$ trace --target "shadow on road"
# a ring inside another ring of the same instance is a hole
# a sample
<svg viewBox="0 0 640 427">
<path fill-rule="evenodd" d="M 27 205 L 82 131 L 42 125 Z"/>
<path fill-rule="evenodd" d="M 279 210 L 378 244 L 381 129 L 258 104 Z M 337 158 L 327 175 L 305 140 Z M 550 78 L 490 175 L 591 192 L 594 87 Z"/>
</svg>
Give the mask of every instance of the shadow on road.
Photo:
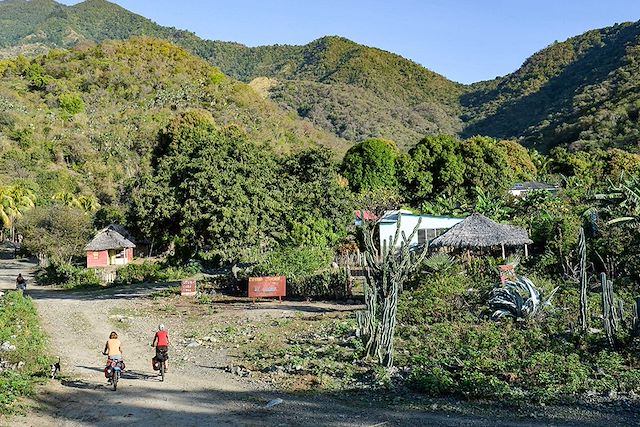
<svg viewBox="0 0 640 427">
<path fill-rule="evenodd" d="M 66 387 L 68 387 L 80 389 L 97 389 L 102 388 L 102 386 L 97 384 L 87 382 L 83 380 L 66 380 L 62 379 L 61 384 Z"/>
<path fill-rule="evenodd" d="M 118 286 L 113 286 L 101 288 L 72 290 L 74 289 L 61 289 L 42 287 L 31 287 L 28 294 L 35 300 L 57 300 L 55 299 L 88 301 L 97 300 L 132 299 L 148 297 L 152 293 L 176 286 L 176 283 L 142 283 L 137 284 Z"/>
<path fill-rule="evenodd" d="M 121 377 L 124 379 L 137 380 L 152 380 L 156 379 L 157 375 L 151 375 L 144 373 L 125 369 L 122 373 Z M 75 365 L 77 366 L 74 367 L 102 373 L 104 372 L 104 367 Z"/>
<path fill-rule="evenodd" d="M 363 393 L 353 392 L 287 394 L 273 391 L 239 392 L 222 391 L 212 388 L 192 390 L 188 392 L 169 383 L 157 384 L 156 389 L 140 389 L 133 385 L 111 393 L 103 393 L 102 387 L 79 381 L 66 381 L 60 395 L 54 392 L 36 396 L 42 414 L 50 416 L 60 423 L 79 423 L 91 419 L 94 426 L 109 426 L 123 423 L 146 426 L 166 425 L 293 426 L 332 426 L 485 426 L 508 425 L 513 426 L 576 425 L 575 411 L 556 411 L 552 408 L 508 408 L 501 405 L 478 405 L 473 408 L 474 415 L 466 415 L 454 410 L 447 411 L 429 409 L 429 399 L 422 404 L 409 400 L 395 400 L 396 394 L 389 391 Z M 619 409 L 605 410 L 595 412 L 591 411 L 588 419 L 578 418 L 582 426 L 625 425 L 634 424 L 633 411 L 621 413 Z M 267 403 L 278 397 L 283 400 L 269 409 Z M 531 412 L 538 410 L 539 414 L 532 416 Z M 468 410 L 473 404 L 464 403 Z M 449 406 L 455 408 L 455 403 Z"/>
</svg>

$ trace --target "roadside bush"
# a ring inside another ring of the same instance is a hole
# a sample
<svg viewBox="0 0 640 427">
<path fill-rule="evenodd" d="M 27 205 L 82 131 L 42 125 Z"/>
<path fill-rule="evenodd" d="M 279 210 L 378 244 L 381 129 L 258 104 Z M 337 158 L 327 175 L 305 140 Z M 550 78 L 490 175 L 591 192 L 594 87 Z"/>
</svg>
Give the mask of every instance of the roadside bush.
<svg viewBox="0 0 640 427">
<path fill-rule="evenodd" d="M 414 370 L 411 374 L 408 380 L 409 386 L 415 390 L 431 396 L 439 396 L 448 394 L 456 391 L 454 388 L 455 383 L 452 378 L 451 373 L 439 367 L 435 367 L 427 368 L 421 367 Z"/>
<path fill-rule="evenodd" d="M 196 262 L 189 262 L 185 267 L 168 266 L 163 263 L 144 262 L 143 264 L 128 264 L 127 266 L 117 270 L 117 275 L 114 284 L 129 284 L 151 282 L 157 282 L 179 280 L 194 275 L 200 271 L 200 265 Z"/>
<path fill-rule="evenodd" d="M 338 298 L 346 296 L 346 279 L 341 272 L 327 270 L 332 259 L 333 252 L 329 248 L 309 247 L 285 247 L 271 253 L 264 260 L 254 267 L 252 275 L 257 276 L 285 276 L 287 280 L 287 295 L 309 298 Z"/>
<path fill-rule="evenodd" d="M 313 275 L 317 272 L 328 267 L 331 262 L 333 253 L 330 249 L 326 248 L 312 247 L 285 247 L 272 252 L 261 262 L 254 269 L 254 274 L 258 276 L 286 276 L 288 280 L 292 283 Z"/>
<path fill-rule="evenodd" d="M 341 298 L 347 296 L 346 276 L 341 272 L 326 271 L 288 282 L 287 294 L 294 296 L 299 296 L 307 298 Z"/>
<path fill-rule="evenodd" d="M 58 285 L 67 288 L 92 287 L 101 286 L 102 282 L 94 270 L 74 266 L 67 263 L 54 262 L 39 272 L 36 276 L 36 280 L 39 284 L 47 286 L 50 285 Z"/>
<path fill-rule="evenodd" d="M 26 298 L 19 292 L 11 292 L 0 298 L 0 342 L 15 346 L 15 350 L 2 352 L 2 360 L 13 364 L 23 363 L 19 369 L 5 369 L 0 371 L 0 413 L 8 413 L 14 410 L 14 403 L 18 397 L 33 394 L 33 386 L 43 378 L 47 371 L 49 361 L 46 356 L 47 341 L 46 336 L 40 327 L 36 310 L 30 298 Z"/>
<path fill-rule="evenodd" d="M 431 275 L 422 275 L 413 281 L 414 286 L 418 286 L 415 290 L 401 293 L 398 311 L 398 320 L 403 323 L 418 325 L 462 317 L 469 313 L 469 306 L 475 302 L 475 294 L 474 283 L 464 274 L 449 275 L 445 274 L 435 274 Z"/>
<path fill-rule="evenodd" d="M 589 391 L 607 395 L 611 391 L 624 393 L 640 391 L 640 376 L 634 368 L 637 358 L 631 355 L 636 351 L 633 341 L 617 352 L 607 348 L 602 335 L 582 337 L 569 332 L 567 326 L 578 318 L 578 291 L 575 284 L 555 282 L 541 276 L 532 276 L 533 280 L 544 292 L 548 292 L 560 283 L 560 289 L 547 315 L 536 322 L 525 325 L 511 320 L 493 321 L 484 316 L 484 299 L 493 285 L 476 280 L 467 274 L 436 274 L 422 274 L 413 281 L 416 288 L 401 295 L 398 311 L 397 350 L 397 363 L 411 371 L 407 383 L 414 390 L 433 396 L 456 395 L 475 398 L 521 400 L 552 402 L 568 397 L 578 397 Z M 592 292 L 589 296 L 589 306 L 599 311 L 599 295 Z"/>
<path fill-rule="evenodd" d="M 127 266 L 117 270 L 116 279 L 114 283 L 119 284 L 128 284 L 148 282 L 156 282 L 165 280 L 166 276 L 162 269 L 161 263 L 144 262 L 143 264 L 128 264 Z"/>
</svg>

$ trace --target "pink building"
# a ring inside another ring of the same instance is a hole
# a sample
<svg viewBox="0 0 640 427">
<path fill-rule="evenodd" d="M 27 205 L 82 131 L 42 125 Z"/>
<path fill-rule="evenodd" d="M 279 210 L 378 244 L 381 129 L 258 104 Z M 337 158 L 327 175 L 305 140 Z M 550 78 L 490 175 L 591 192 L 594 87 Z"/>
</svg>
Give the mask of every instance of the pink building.
<svg viewBox="0 0 640 427">
<path fill-rule="evenodd" d="M 96 234 L 92 241 L 87 244 L 85 248 L 87 252 L 87 268 L 102 268 L 112 266 L 121 266 L 126 265 L 133 260 L 135 244 L 121 234 L 122 232 L 127 233 L 120 227 L 111 225 Z M 115 230 L 119 228 L 120 232 Z"/>
</svg>

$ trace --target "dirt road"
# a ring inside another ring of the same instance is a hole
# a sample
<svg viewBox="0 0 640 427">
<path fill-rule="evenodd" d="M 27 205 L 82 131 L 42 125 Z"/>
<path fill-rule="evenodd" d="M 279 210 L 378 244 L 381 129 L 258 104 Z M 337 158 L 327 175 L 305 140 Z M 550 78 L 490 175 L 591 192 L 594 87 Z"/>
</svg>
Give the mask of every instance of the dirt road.
<svg viewBox="0 0 640 427">
<path fill-rule="evenodd" d="M 148 297 L 157 287 L 137 286 L 90 291 L 66 291 L 42 288 L 31 283 L 28 292 L 36 303 L 43 326 L 49 335 L 51 352 L 61 359 L 63 380 L 50 382 L 31 402 L 33 408 L 27 415 L 0 421 L 10 426 L 103 426 L 126 425 L 155 426 L 386 426 L 451 425 L 462 426 L 517 425 L 576 425 L 571 411 L 565 417 L 516 419 L 506 410 L 471 416 L 385 405 L 380 406 L 368 396 L 348 394 L 284 394 L 254 380 L 238 377 L 221 369 L 227 362 L 225 349 L 221 348 L 211 353 L 182 345 L 173 347 L 171 368 L 165 382 L 161 382 L 150 366 L 151 351 L 150 342 L 157 325 L 162 319 L 136 315 L 155 302 Z M 108 386 L 101 370 L 105 359 L 100 353 L 110 331 L 115 329 L 120 333 L 127 369 L 116 393 Z M 18 271 L 29 272 L 33 266 L 23 262 L 2 260 L 0 268 L 0 287 L 12 288 Z M 610 414 L 586 412 L 580 415 L 580 425 L 617 424 Z M 184 342 L 186 331 L 176 324 L 170 331 L 173 343 Z M 284 402 L 270 408 L 265 407 L 269 401 L 280 397 Z"/>
</svg>

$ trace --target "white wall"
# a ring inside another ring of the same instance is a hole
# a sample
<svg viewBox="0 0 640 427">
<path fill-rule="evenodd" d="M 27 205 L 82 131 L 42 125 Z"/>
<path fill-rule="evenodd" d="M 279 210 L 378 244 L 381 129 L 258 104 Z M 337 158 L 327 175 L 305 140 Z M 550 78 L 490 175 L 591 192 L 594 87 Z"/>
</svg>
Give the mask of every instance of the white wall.
<svg viewBox="0 0 640 427">
<path fill-rule="evenodd" d="M 463 220 L 463 218 L 444 217 L 408 215 L 403 214 L 401 217 L 401 232 L 405 233 L 408 238 L 420 219 L 421 219 L 419 230 L 427 230 L 448 229 L 452 227 Z M 379 222 L 380 245 L 380 250 L 383 250 L 384 241 L 387 240 L 387 246 L 393 241 L 397 228 L 397 222 L 392 222 L 388 223 L 383 221 Z M 418 244 L 418 232 L 413 237 L 410 243 L 412 245 Z M 402 234 L 395 246 L 399 247 L 402 240 Z M 431 240 L 434 237 L 429 236 Z"/>
</svg>

